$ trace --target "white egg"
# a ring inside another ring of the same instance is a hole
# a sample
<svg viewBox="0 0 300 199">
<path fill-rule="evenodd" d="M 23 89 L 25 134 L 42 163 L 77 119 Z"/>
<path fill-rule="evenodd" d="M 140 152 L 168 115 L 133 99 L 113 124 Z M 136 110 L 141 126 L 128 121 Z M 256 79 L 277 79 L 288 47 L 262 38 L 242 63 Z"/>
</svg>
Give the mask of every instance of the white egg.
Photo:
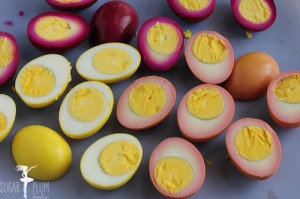
<svg viewBox="0 0 300 199">
<path fill-rule="evenodd" d="M 0 135 L 0 142 L 4 140 L 11 130 L 13 126 L 15 120 L 16 114 L 16 105 L 13 99 L 7 95 L 3 94 L 0 94 Z"/>
</svg>

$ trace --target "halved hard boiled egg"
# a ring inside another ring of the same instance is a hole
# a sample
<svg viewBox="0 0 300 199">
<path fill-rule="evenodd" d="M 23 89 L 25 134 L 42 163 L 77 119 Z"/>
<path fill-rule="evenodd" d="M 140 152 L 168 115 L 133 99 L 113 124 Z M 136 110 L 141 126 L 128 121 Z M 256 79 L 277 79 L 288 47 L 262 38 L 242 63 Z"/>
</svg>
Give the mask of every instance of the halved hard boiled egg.
<svg viewBox="0 0 300 199">
<path fill-rule="evenodd" d="M 56 54 L 47 54 L 34 59 L 23 66 L 19 72 L 16 79 L 15 84 L 15 88 L 17 93 L 24 103 L 31 107 L 35 108 L 39 108 L 47 106 L 51 104 L 57 100 L 64 92 L 68 84 L 71 80 L 71 66 L 68 60 L 64 57 L 60 55 Z"/>
<path fill-rule="evenodd" d="M 166 79 L 162 77 L 154 76 L 147 76 L 139 79 L 135 81 L 130 85 L 126 89 L 121 95 L 117 105 L 117 117 L 120 123 L 127 128 L 136 130 L 149 128 L 157 124 L 163 120 L 171 111 L 175 103 L 176 99 L 176 91 L 173 85 Z"/>
<path fill-rule="evenodd" d="M 207 141 L 214 138 L 223 132 L 224 129 L 228 126 L 232 119 L 234 115 L 235 110 L 235 106 L 234 101 L 231 95 L 223 88 L 219 86 L 215 85 L 206 84 L 202 84 L 193 88 L 185 94 L 179 105 L 177 113 L 177 119 L 179 127 L 183 135 L 187 138 L 193 141 Z"/>
<path fill-rule="evenodd" d="M 280 126 L 286 128 L 292 128 L 300 126 L 300 71 L 291 71 L 289 72 L 285 72 L 281 73 L 273 79 L 270 83 L 268 88 L 267 95 L 268 110 L 273 120 Z"/>
<path fill-rule="evenodd" d="M 192 144 L 184 139 L 176 137 L 172 137 L 164 140 L 156 146 L 152 153 L 150 157 L 149 165 L 149 169 L 151 180 L 156 189 L 163 195 L 169 198 L 187 198 L 191 196 L 197 192 L 201 187 L 204 181 L 206 174 L 206 170 L 203 158 L 201 154 L 197 148 Z"/>
<path fill-rule="evenodd" d="M 86 182 L 95 188 L 107 190 L 112 190 L 120 187 L 127 183 L 135 174 L 141 162 L 143 154 L 143 150 L 141 145 L 138 139 L 131 135 L 123 133 L 116 133 L 104 137 L 98 140 L 91 145 L 87 149 L 84 153 L 81 159 L 80 166 L 81 173 Z"/>
<path fill-rule="evenodd" d="M 106 84 L 96 81 L 87 81 L 82 83 L 81 83 L 71 89 L 64 99 L 60 107 L 59 112 L 59 122 L 62 129 L 65 134 L 70 137 L 75 139 L 79 139 L 88 137 L 100 130 L 110 117 L 113 108 L 114 100 L 113 94 L 110 88 Z"/>
<path fill-rule="evenodd" d="M 76 63 L 76 68 L 79 74 L 84 78 L 88 80 L 95 80 L 100 81 L 106 83 L 114 83 L 128 78 L 134 74 L 140 65 L 141 57 L 138 51 L 133 47 L 129 45 L 123 43 L 119 43 L 107 43 L 96 46 L 88 50 L 81 54 Z"/>
<path fill-rule="evenodd" d="M 4 140 L 11 130 L 14 124 L 15 119 L 16 115 L 16 105 L 13 99 L 9 96 L 4 94 L 0 94 L 0 135 L 0 142 L 2 142 Z"/>
<path fill-rule="evenodd" d="M 226 136 L 226 146 L 229 156 L 234 164 L 240 172 L 247 176 L 251 178 L 258 179 L 265 179 L 271 177 L 277 170 L 280 164 L 282 154 L 280 141 L 275 131 L 265 122 L 259 119 L 249 118 L 244 118 L 233 122 L 229 127 Z"/>
<path fill-rule="evenodd" d="M 98 1 L 96 0 L 46 0 L 47 3 L 51 6 L 56 9 L 70 11 L 74 11 L 81 10 L 87 8 L 91 6 Z"/>
<path fill-rule="evenodd" d="M 194 75 L 200 80 L 205 83 L 212 84 L 218 84 L 224 82 L 228 78 L 231 73 L 233 69 L 234 63 L 234 53 L 231 45 L 229 41 L 223 36 L 216 32 L 212 31 L 201 31 L 196 33 L 189 38 L 186 45 L 185 50 L 185 56 L 188 66 Z"/>
</svg>

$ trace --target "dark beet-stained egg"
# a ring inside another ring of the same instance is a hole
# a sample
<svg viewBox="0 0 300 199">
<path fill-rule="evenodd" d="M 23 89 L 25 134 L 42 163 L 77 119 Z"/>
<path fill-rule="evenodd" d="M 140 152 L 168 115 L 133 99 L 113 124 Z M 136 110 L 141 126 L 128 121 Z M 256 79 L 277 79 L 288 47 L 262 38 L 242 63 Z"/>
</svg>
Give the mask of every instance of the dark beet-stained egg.
<svg viewBox="0 0 300 199">
<path fill-rule="evenodd" d="M 49 5 L 56 9 L 70 11 L 75 11 L 84 9 L 89 7 L 93 5 L 97 0 L 46 0 Z"/>
<path fill-rule="evenodd" d="M 10 34 L 6 32 L 0 32 L 0 86 L 5 84 L 6 83 L 12 78 L 16 71 L 18 66 L 19 60 L 19 54 L 17 42 L 14 37 Z"/>
<path fill-rule="evenodd" d="M 203 142 L 214 138 L 223 132 L 223 131 L 229 124 L 234 116 L 235 108 L 234 102 L 232 97 L 225 89 L 221 87 L 216 85 L 202 84 L 193 88 L 185 94 L 179 105 L 177 113 L 177 119 L 179 127 L 183 135 L 187 138 L 193 141 Z"/>
<path fill-rule="evenodd" d="M 165 71 L 171 69 L 176 63 L 181 55 L 183 50 L 184 42 L 183 32 L 179 24 L 175 21 L 171 19 L 163 17 L 156 17 L 148 20 L 143 23 L 139 30 L 138 35 L 138 48 L 141 54 L 142 59 L 147 66 L 152 69 L 156 71 Z"/>
<path fill-rule="evenodd" d="M 200 80 L 205 83 L 212 84 L 218 84 L 224 82 L 228 78 L 232 71 L 234 63 L 234 53 L 231 45 L 229 41 L 224 37 L 218 33 L 213 31 L 201 31 L 196 33 L 189 38 L 186 45 L 185 50 L 185 55 L 186 61 L 190 69 L 195 76 Z"/>
<path fill-rule="evenodd" d="M 215 7 L 216 1 L 217 0 L 201 0 L 203 1 L 195 0 L 168 0 L 168 3 L 171 9 L 180 17 L 187 20 L 198 21 L 202 21 L 208 18 L 212 13 Z"/>
<path fill-rule="evenodd" d="M 135 81 L 130 85 L 126 89 L 121 95 L 117 105 L 117 117 L 120 123 L 127 128 L 136 130 L 149 128 L 161 122 L 171 111 L 175 103 L 176 99 L 176 91 L 173 85 L 166 79 L 162 77 L 154 76 L 147 76 L 139 79 Z"/>
<path fill-rule="evenodd" d="M 271 116 L 274 121 L 280 126 L 286 128 L 292 128 L 300 126 L 300 71 L 291 71 L 289 72 L 285 72 L 281 73 L 272 80 L 269 85 L 267 93 L 267 97 L 268 109 Z"/>
<path fill-rule="evenodd" d="M 275 131 L 265 122 L 259 119 L 249 118 L 244 118 L 233 122 L 229 127 L 226 136 L 226 145 L 229 156 L 234 164 L 240 172 L 249 177 L 255 179 L 265 179 L 270 177 L 277 171 L 280 164 L 282 154 L 280 141 Z"/>
<path fill-rule="evenodd" d="M 39 15 L 31 19 L 28 25 L 27 29 L 27 33 L 29 38 L 33 45 L 47 52 L 55 52 L 68 50 L 73 48 L 85 40 L 89 34 L 90 28 L 89 23 L 82 17 L 78 15 L 70 13 L 64 12 L 47 12 Z"/>
<path fill-rule="evenodd" d="M 187 198 L 191 196 L 197 192 L 201 187 L 204 181 L 206 173 L 206 170 L 203 158 L 201 154 L 197 148 L 189 142 L 184 139 L 176 137 L 172 137 L 164 140 L 156 146 L 151 155 L 149 163 L 149 171 L 151 180 L 156 189 L 163 195 L 169 198 Z"/>
</svg>

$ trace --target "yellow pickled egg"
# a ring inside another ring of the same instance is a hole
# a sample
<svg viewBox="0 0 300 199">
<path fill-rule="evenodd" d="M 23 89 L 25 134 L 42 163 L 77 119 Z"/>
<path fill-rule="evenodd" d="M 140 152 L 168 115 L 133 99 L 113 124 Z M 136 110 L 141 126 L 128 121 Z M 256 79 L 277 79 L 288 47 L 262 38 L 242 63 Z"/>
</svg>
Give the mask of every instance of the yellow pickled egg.
<svg viewBox="0 0 300 199">
<path fill-rule="evenodd" d="M 0 94 L 0 142 L 4 140 L 9 133 L 13 126 L 15 120 L 16 114 L 16 105 L 13 99 L 10 97 L 6 95 L 2 94 Z"/>
</svg>

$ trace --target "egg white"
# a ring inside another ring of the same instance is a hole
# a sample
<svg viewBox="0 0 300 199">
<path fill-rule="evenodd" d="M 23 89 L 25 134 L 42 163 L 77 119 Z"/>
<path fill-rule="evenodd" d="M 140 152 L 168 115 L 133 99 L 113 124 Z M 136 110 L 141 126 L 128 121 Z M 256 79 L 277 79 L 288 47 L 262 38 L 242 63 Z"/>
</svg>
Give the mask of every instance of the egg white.
<svg viewBox="0 0 300 199">
<path fill-rule="evenodd" d="M 3 132 L 0 135 L 0 142 L 5 139 L 5 138 L 9 133 L 13 126 L 15 120 L 16 114 L 16 105 L 13 99 L 7 95 L 3 94 L 0 94 L 0 113 L 4 114 L 6 116 L 7 120 L 7 125 Z"/>
</svg>

